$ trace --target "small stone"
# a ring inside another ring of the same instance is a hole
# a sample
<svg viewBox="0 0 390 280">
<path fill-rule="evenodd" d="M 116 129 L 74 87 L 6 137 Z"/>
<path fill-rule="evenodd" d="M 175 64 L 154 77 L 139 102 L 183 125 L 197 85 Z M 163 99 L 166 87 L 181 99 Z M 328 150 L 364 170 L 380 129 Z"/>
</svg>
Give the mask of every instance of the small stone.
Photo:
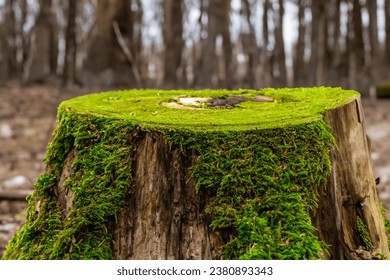
<svg viewBox="0 0 390 280">
<path fill-rule="evenodd" d="M 13 188 L 20 187 L 28 183 L 28 179 L 25 176 L 19 175 L 17 176 L 16 176 L 3 182 L 3 184 L 4 188 L 8 188 L 9 189 Z"/>
<path fill-rule="evenodd" d="M 11 126 L 8 124 L 1 124 L 0 127 L 0 138 L 11 138 L 13 136 L 13 132 Z"/>
</svg>

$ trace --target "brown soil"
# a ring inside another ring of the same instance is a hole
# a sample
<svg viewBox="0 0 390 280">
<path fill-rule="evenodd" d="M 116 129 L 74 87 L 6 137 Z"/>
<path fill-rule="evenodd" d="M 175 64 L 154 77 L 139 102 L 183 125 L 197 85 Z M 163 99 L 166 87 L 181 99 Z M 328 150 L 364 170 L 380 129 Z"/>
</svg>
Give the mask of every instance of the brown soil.
<svg viewBox="0 0 390 280">
<path fill-rule="evenodd" d="M 97 89 L 80 89 L 66 90 L 53 86 L 42 86 L 22 87 L 14 84 L 0 85 L 0 192 L 18 191 L 23 193 L 27 191 L 32 191 L 32 186 L 36 181 L 40 173 L 44 172 L 45 167 L 43 161 L 46 148 L 55 127 L 55 119 L 58 105 L 63 100 L 90 92 L 97 92 Z M 371 141 L 373 163 L 376 176 L 381 178 L 378 187 L 379 198 L 384 202 L 385 208 L 390 209 L 390 141 L 390 100 L 382 100 L 378 101 L 364 100 L 364 108 L 366 119 L 366 129 Z M 27 204 L 22 201 L 8 201 L 0 199 L 0 258 L 3 253 L 5 245 L 23 221 L 23 210 Z M 390 219 L 390 210 L 386 218 Z"/>
</svg>

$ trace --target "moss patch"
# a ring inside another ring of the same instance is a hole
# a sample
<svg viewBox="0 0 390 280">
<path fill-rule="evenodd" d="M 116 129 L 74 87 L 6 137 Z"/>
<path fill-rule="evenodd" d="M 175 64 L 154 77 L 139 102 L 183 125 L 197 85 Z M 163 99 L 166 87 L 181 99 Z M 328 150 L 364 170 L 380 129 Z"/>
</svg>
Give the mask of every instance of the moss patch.
<svg viewBox="0 0 390 280">
<path fill-rule="evenodd" d="M 196 179 L 198 193 L 207 189 L 214 194 L 214 199 L 207 207 L 207 212 L 212 218 L 211 226 L 214 230 L 232 233 L 233 239 L 221 249 L 220 256 L 227 259 L 319 259 L 326 253 L 327 246 L 316 237 L 310 218 L 310 210 L 317 205 L 318 189 L 324 186 L 331 169 L 329 154 L 334 140 L 322 116 L 326 110 L 340 106 L 356 98 L 358 93 L 337 88 L 313 88 L 309 89 L 276 89 L 228 91 L 224 90 L 184 91 L 135 90 L 88 95 L 63 102 L 58 109 L 58 125 L 46 156 L 47 172 L 40 177 L 29 200 L 27 222 L 11 241 L 3 259 L 113 259 L 111 247 L 112 235 L 118 213 L 131 186 L 132 174 L 132 149 L 131 136 L 134 128 L 162 132 L 170 146 L 179 146 L 184 154 L 195 151 L 199 161 L 190 169 L 192 178 Z M 232 96 L 244 96 L 249 100 L 238 104 L 233 108 L 221 108 L 200 110 L 172 109 L 160 104 L 174 101 L 183 96 L 194 97 L 225 98 Z M 57 198 L 56 190 L 68 155 L 74 148 L 77 153 L 72 165 L 73 171 L 64 183 L 64 187 L 74 192 L 73 207 L 64 219 Z M 259 95 L 272 97 L 275 102 L 255 102 L 250 100 Z"/>
<path fill-rule="evenodd" d="M 371 239 L 368 232 L 367 227 L 367 226 L 359 216 L 357 216 L 357 227 L 361 241 L 364 246 L 367 250 L 370 250 L 372 248 L 372 244 Z"/>
<path fill-rule="evenodd" d="M 83 116 L 60 110 L 58 118 L 59 122 L 56 130 L 54 139 L 50 144 L 45 160 L 48 166 L 47 173 L 41 175 L 34 187 L 35 191 L 28 199 L 28 213 L 26 223 L 10 242 L 3 259 L 112 259 L 111 245 L 112 231 L 116 218 L 130 185 L 131 175 L 131 147 L 127 142 L 127 135 L 134 127 L 129 123 L 112 119 Z M 73 207 L 65 218 L 61 219 L 61 210 L 59 204 L 56 200 L 56 188 L 67 156 L 73 147 L 77 149 L 77 156 L 73 163 L 73 172 L 64 183 L 65 188 L 68 188 L 75 193 Z"/>
<path fill-rule="evenodd" d="M 310 122 L 322 119 L 322 114 L 325 110 L 334 108 L 347 103 L 359 94 L 354 91 L 348 91 L 337 88 L 330 88 L 323 87 L 319 88 L 284 89 L 242 90 L 233 91 L 221 90 L 204 90 L 200 91 L 186 90 L 174 90 L 170 91 L 154 90 L 132 90 L 88 95 L 63 102 L 60 109 L 75 111 L 82 114 L 92 114 L 98 116 L 123 119 L 128 119 L 144 127 L 150 127 L 154 129 L 156 126 L 163 127 L 185 128 L 193 130 L 239 130 L 271 128 Z M 233 96 L 240 96 L 252 99 L 258 95 L 271 96 L 275 102 L 257 102 L 250 100 L 240 103 L 233 109 L 217 109 L 197 110 L 175 109 L 164 106 L 162 104 L 178 100 L 182 97 L 202 97 L 217 98 Z"/>
</svg>

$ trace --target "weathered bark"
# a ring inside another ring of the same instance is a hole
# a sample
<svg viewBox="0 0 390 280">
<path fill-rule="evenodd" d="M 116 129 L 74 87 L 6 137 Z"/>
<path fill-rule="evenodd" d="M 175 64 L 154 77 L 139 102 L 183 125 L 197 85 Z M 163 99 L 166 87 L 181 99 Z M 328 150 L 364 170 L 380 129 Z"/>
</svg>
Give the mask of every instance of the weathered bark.
<svg viewBox="0 0 390 280">
<path fill-rule="evenodd" d="M 210 217 L 204 213 L 204 209 L 211 197 L 196 194 L 194 179 L 187 182 L 189 177 L 189 169 L 194 163 L 196 159 L 195 155 L 184 156 L 179 148 L 170 149 L 162 134 L 147 133 L 136 144 L 134 159 L 134 172 L 133 185 L 137 187 L 132 190 L 121 213 L 116 227 L 113 248 L 115 259 L 213 259 L 217 257 L 218 250 L 223 243 L 223 239 L 217 232 L 213 232 L 209 226 L 210 222 Z M 135 214 L 129 217 L 129 213 Z"/>
<path fill-rule="evenodd" d="M 349 61 L 348 74 L 349 86 L 354 89 L 358 90 L 362 88 L 362 78 L 365 76 L 361 74 L 365 65 L 365 47 L 363 37 L 363 27 L 361 9 L 361 5 L 359 0 L 350 0 L 353 4 L 352 8 L 349 13 L 348 18 L 348 53 Z"/>
<path fill-rule="evenodd" d="M 332 132 L 335 138 L 337 147 L 331 152 L 332 168 L 332 174 L 329 179 L 327 188 L 321 190 L 318 208 L 315 212 L 313 221 L 318 230 L 319 237 L 330 245 L 331 259 L 371 259 L 380 258 L 380 254 L 390 255 L 384 228 L 379 199 L 377 193 L 371 158 L 366 136 L 364 118 L 361 100 L 358 98 L 343 106 L 326 112 L 326 120 L 332 128 Z M 360 236 L 358 228 L 358 217 L 366 224 L 368 233 L 371 240 L 371 248 L 367 248 Z"/>
<path fill-rule="evenodd" d="M 284 254 L 297 259 L 327 258 L 334 259 L 377 259 L 390 256 L 364 125 L 364 119 L 360 96 L 352 91 L 340 92 L 340 89 L 321 88 L 301 90 L 278 90 L 253 91 L 243 91 L 240 97 L 236 91 L 221 91 L 221 96 L 214 95 L 195 108 L 196 98 L 178 98 L 177 103 L 170 101 L 182 95 L 176 91 L 134 91 L 91 95 L 61 103 L 59 114 L 59 125 L 47 155 L 48 171 L 40 177 L 30 201 L 28 218 L 24 233 L 16 235 L 5 255 L 6 258 L 100 258 L 129 259 L 215 259 L 248 256 L 252 258 L 283 258 Z M 281 94 L 293 100 L 279 100 L 277 109 L 296 116 L 313 104 L 309 98 L 322 97 L 314 104 L 324 109 L 301 119 L 300 123 L 286 123 L 282 128 L 278 118 L 267 124 L 244 124 L 240 114 L 259 114 L 257 108 L 252 111 L 237 105 L 241 102 L 257 102 L 253 106 L 262 106 L 262 102 L 271 102 Z M 219 110 L 222 117 L 219 124 L 194 123 L 192 117 L 197 115 L 202 109 L 203 118 L 208 120 L 207 110 Z M 172 124 L 172 119 L 162 116 L 168 110 L 182 110 L 181 122 Z M 145 113 L 147 119 L 150 115 L 161 118 L 156 125 L 130 118 Z M 340 106 L 336 107 L 327 99 L 334 94 L 339 94 Z M 264 247 L 271 245 L 278 249 L 272 254 L 261 255 Z M 41 245 L 40 240 L 48 240 L 46 234 L 50 235 L 50 242 Z M 262 230 L 273 236 L 263 239 Z M 323 245 L 329 245 L 329 255 Z M 171 107 L 171 102 L 182 107 Z M 52 224 L 47 230 L 37 231 Z M 226 115 L 232 119 L 225 123 Z M 297 253 L 296 246 L 304 251 Z M 36 256 L 37 251 L 45 255 Z M 20 250 L 27 243 L 28 248 Z M 252 248 L 259 249 L 253 254 Z"/>
</svg>

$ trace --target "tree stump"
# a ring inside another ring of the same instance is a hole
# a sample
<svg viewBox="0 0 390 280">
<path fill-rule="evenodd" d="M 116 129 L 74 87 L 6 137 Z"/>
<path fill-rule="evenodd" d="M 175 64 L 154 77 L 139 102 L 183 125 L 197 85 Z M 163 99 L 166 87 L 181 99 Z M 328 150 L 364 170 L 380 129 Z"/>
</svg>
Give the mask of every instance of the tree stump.
<svg viewBox="0 0 390 280">
<path fill-rule="evenodd" d="M 47 170 L 38 180 L 33 194 L 28 197 L 28 213 L 26 223 L 9 243 L 3 259 L 378 259 L 390 257 L 382 210 L 377 195 L 369 149 L 364 128 L 364 118 L 359 94 L 354 91 L 323 87 L 294 89 L 173 91 L 149 90 L 134 90 L 87 95 L 63 102 L 59 107 L 58 124 L 46 156 Z"/>
</svg>

